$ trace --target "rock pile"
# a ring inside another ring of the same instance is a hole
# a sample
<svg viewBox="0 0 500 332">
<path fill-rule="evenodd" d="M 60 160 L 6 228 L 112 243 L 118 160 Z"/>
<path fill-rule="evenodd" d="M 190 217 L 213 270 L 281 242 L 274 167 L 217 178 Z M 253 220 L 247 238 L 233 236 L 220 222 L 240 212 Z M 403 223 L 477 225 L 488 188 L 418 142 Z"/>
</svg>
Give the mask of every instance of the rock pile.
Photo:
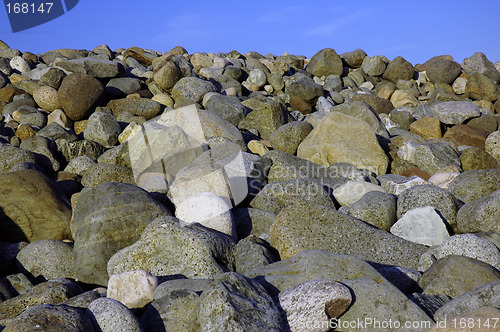
<svg viewBox="0 0 500 332">
<path fill-rule="evenodd" d="M 500 306 L 500 62 L 493 64 L 483 53 L 476 53 L 459 64 L 446 54 L 415 65 L 400 57 L 369 56 L 360 49 L 340 55 L 328 47 L 311 57 L 249 53 L 189 54 L 182 46 L 163 53 L 136 47 L 112 51 L 106 44 L 89 50 L 60 49 L 40 54 L 19 51 L 0 41 L 0 213 L 1 235 L 0 324 L 7 331 L 55 330 L 80 331 L 325 331 L 332 329 L 351 331 L 380 327 L 384 330 L 436 330 L 444 326 L 453 331 L 453 322 L 474 321 L 474 328 L 499 328 Z"/>
</svg>

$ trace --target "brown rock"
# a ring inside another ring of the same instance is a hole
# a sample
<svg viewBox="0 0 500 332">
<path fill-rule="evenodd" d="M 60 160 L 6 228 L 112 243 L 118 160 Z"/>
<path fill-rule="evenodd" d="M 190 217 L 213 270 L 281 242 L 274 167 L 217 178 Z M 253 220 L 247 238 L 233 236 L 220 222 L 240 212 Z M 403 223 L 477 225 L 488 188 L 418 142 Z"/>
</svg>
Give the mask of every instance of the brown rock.
<svg viewBox="0 0 500 332">
<path fill-rule="evenodd" d="M 78 121 L 74 122 L 74 130 L 77 135 L 78 135 L 84 131 L 86 127 L 88 120 L 80 120 L 82 121 Z"/>
<path fill-rule="evenodd" d="M 443 59 L 439 59 L 433 58 L 434 60 L 431 59 L 424 64 L 426 68 L 426 73 L 431 82 L 436 83 L 440 82 L 448 84 L 452 84 L 456 78 L 460 75 L 461 71 L 461 66 L 456 62 L 451 60 Z"/>
<path fill-rule="evenodd" d="M 413 78 L 415 72 L 412 64 L 404 59 L 403 57 L 399 56 L 394 59 L 394 60 L 390 62 L 382 76 L 383 79 L 396 83 L 400 79 L 405 80 L 409 80 Z"/>
<path fill-rule="evenodd" d="M 360 68 L 362 64 L 364 59 L 367 55 L 366 52 L 361 49 L 356 49 L 356 50 L 349 52 L 344 53 L 340 55 L 340 58 L 344 60 L 347 65 L 351 68 Z"/>
<path fill-rule="evenodd" d="M 59 101 L 66 114 L 71 120 L 76 121 L 81 120 L 87 117 L 101 96 L 104 92 L 104 88 L 100 81 L 86 74 L 72 74 L 65 77 L 59 89 Z"/>
<path fill-rule="evenodd" d="M 33 92 L 33 98 L 38 105 L 45 111 L 51 112 L 57 109 L 61 108 L 59 101 L 58 94 L 57 90 L 49 86 L 42 86 L 38 88 Z"/>
<path fill-rule="evenodd" d="M 387 82 L 382 82 L 376 85 L 378 90 L 377 96 L 386 99 L 390 99 L 392 95 L 396 89 L 394 83 L 385 81 Z"/>
<path fill-rule="evenodd" d="M 470 147 L 463 151 L 460 156 L 460 160 L 462 165 L 462 169 L 465 171 L 473 169 L 500 169 L 500 165 L 494 157 L 493 157 L 484 150 L 476 147 Z"/>
<path fill-rule="evenodd" d="M 147 67 L 152 64 L 153 59 L 157 57 L 153 55 L 148 53 L 141 48 L 134 46 L 133 46 L 123 52 L 123 56 L 126 58 L 127 57 L 131 57 L 133 58 L 146 67 Z"/>
<path fill-rule="evenodd" d="M 383 113 L 388 114 L 394 109 L 394 105 L 388 100 L 375 95 L 363 94 L 359 93 L 352 96 L 352 100 L 357 101 L 362 101 L 367 103 L 368 104 L 379 114 Z"/>
<path fill-rule="evenodd" d="M 312 112 L 312 106 L 299 96 L 297 95 L 290 95 L 289 102 L 292 109 L 297 110 L 304 114 L 308 114 Z"/>
<path fill-rule="evenodd" d="M 413 176 L 418 176 L 423 179 L 426 180 L 428 180 L 431 176 L 431 175 L 424 171 L 416 167 L 412 167 L 404 171 L 400 174 L 409 178 Z"/>
<path fill-rule="evenodd" d="M 18 88 L 12 85 L 8 85 L 0 89 L 0 101 L 3 102 L 8 103 L 12 102 L 14 96 L 16 95 L 23 94 L 28 94 L 23 90 Z"/>
<path fill-rule="evenodd" d="M 484 114 L 486 115 L 481 115 L 480 117 L 469 120 L 466 124 L 469 126 L 481 129 L 489 133 L 493 132 L 497 130 L 498 126 L 497 118 L 494 116 Z"/>
<path fill-rule="evenodd" d="M 181 55 L 188 54 L 187 50 L 183 47 L 181 46 L 177 46 L 173 48 L 169 51 L 170 54 L 175 55 Z"/>
<path fill-rule="evenodd" d="M 433 138 L 438 139 L 442 138 L 441 126 L 441 122 L 437 118 L 431 117 L 425 117 L 427 118 L 422 118 L 410 124 L 410 132 L 418 135 L 422 137 L 426 140 Z"/>
<path fill-rule="evenodd" d="M 499 92 L 499 87 L 497 83 L 490 78 L 484 75 L 477 73 L 473 73 L 468 79 L 466 87 L 466 93 L 468 93 L 471 98 L 479 100 L 483 99 L 490 101 L 494 101 L 497 99 Z"/>
<path fill-rule="evenodd" d="M 36 241 L 46 239 L 71 239 L 70 227 L 71 211 L 70 205 L 67 199 L 51 180 L 41 173 L 34 170 L 22 170 L 6 173 L 0 175 L 0 206 L 3 215 L 0 219 L 1 227 L 1 240 L 10 242 L 21 241 Z"/>
<path fill-rule="evenodd" d="M 37 131 L 28 124 L 26 123 L 21 123 L 17 128 L 16 132 L 16 136 L 19 137 L 20 140 L 23 141 L 34 136 L 36 136 L 35 135 Z"/>
<path fill-rule="evenodd" d="M 336 52 L 336 51 L 330 48 L 325 48 L 316 53 L 310 60 L 306 70 L 315 76 L 319 77 L 333 75 L 341 75 L 343 71 L 343 64 L 341 59 Z"/>
<path fill-rule="evenodd" d="M 443 137 L 452 141 L 458 146 L 465 145 L 477 147 L 483 149 L 485 148 L 485 142 L 489 132 L 479 128 L 474 127 L 467 125 L 459 124 L 454 126 L 447 130 Z"/>
</svg>

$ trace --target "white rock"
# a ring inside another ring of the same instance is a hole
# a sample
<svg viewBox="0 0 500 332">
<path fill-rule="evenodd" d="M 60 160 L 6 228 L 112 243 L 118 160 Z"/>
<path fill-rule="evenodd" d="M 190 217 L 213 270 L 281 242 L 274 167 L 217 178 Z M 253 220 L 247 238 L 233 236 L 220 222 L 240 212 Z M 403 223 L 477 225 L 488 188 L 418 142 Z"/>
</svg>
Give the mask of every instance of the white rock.
<svg viewBox="0 0 500 332">
<path fill-rule="evenodd" d="M 86 311 L 86 315 L 90 317 L 98 330 L 104 332 L 116 332 L 120 331 L 129 332 L 142 332 L 144 331 L 139 321 L 130 309 L 129 309 L 119 301 L 108 298 L 98 298 L 90 303 Z"/>
<path fill-rule="evenodd" d="M 290 331 L 294 332 L 325 331 L 329 330 L 330 317 L 336 318 L 343 314 L 352 301 L 352 297 L 349 288 L 340 283 L 327 280 L 312 280 L 287 289 L 279 293 L 279 302 L 286 314 Z"/>
<path fill-rule="evenodd" d="M 347 181 L 333 191 L 333 195 L 339 204 L 343 206 L 348 206 L 352 204 L 360 199 L 367 193 L 371 191 L 378 191 L 387 193 L 387 191 L 382 187 L 369 182 L 361 181 Z"/>
<path fill-rule="evenodd" d="M 20 56 L 14 56 L 10 61 L 10 65 L 13 69 L 17 70 L 21 73 L 23 74 L 29 72 L 31 69 L 25 59 L 24 59 Z"/>
<path fill-rule="evenodd" d="M 423 256 L 428 256 L 432 255 L 436 260 L 451 255 L 458 255 L 473 258 L 484 262 L 500 270 L 500 251 L 493 243 L 488 240 L 469 233 L 451 236 L 440 245 L 434 248 L 430 248 L 422 257 L 420 263 L 422 270 L 425 270 L 431 266 L 432 260 Z"/>
<path fill-rule="evenodd" d="M 485 142 L 485 151 L 495 158 L 496 159 L 500 159 L 500 130 L 495 131 L 490 134 L 489 134 Z"/>
<path fill-rule="evenodd" d="M 413 209 L 408 211 L 391 227 L 390 232 L 395 235 L 403 238 L 409 241 L 429 246 L 439 245 L 445 240 L 450 237 L 445 224 L 442 219 L 432 206 L 426 206 Z"/>
<path fill-rule="evenodd" d="M 385 185 L 386 188 L 388 192 L 397 196 L 398 196 L 404 191 L 415 186 L 420 185 L 431 185 L 431 183 L 417 176 L 412 176 L 406 181 L 402 183 L 398 183 L 393 181 L 388 181 Z"/>
<path fill-rule="evenodd" d="M 397 154 L 401 159 L 414 163 L 416 162 L 416 149 L 420 144 L 412 140 L 409 140 L 409 141 L 398 149 Z"/>
<path fill-rule="evenodd" d="M 439 187 L 447 190 L 450 184 L 460 173 L 456 172 L 446 172 L 444 173 L 436 173 L 429 178 L 429 182 Z"/>
<path fill-rule="evenodd" d="M 316 103 L 316 108 L 318 112 L 327 113 L 331 112 L 333 110 L 334 104 L 332 104 L 329 100 L 322 96 L 320 97 L 319 97 Z"/>
<path fill-rule="evenodd" d="M 452 86 L 452 87 L 454 91 L 457 95 L 461 95 L 465 93 L 466 89 L 467 82 L 467 78 L 463 77 L 458 77 L 454 82 Z"/>
<path fill-rule="evenodd" d="M 134 308 L 142 308 L 152 301 L 154 297 L 154 291 L 158 285 L 158 281 L 157 277 L 143 270 L 136 270 L 138 271 L 133 271 L 116 274 L 112 274 L 108 282 L 107 297 L 119 301 L 131 309 Z"/>
<path fill-rule="evenodd" d="M 229 64 L 229 60 L 228 60 L 225 58 L 218 57 L 214 57 L 214 67 L 219 67 L 224 68 Z"/>
<path fill-rule="evenodd" d="M 231 208 L 224 199 L 211 192 L 202 192 L 186 199 L 176 206 L 176 217 L 189 224 L 194 223 L 198 223 L 204 226 L 226 234 L 232 237 L 236 236 L 235 227 L 230 210 Z"/>
</svg>

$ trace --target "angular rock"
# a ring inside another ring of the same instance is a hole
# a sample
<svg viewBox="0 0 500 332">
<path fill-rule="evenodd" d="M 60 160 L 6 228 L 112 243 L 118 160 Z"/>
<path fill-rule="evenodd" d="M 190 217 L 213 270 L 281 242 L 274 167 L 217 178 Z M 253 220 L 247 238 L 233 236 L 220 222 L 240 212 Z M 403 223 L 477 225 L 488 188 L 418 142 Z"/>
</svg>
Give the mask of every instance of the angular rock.
<svg viewBox="0 0 500 332">
<path fill-rule="evenodd" d="M 158 284 L 158 278 L 145 271 L 139 270 L 135 271 L 130 271 L 111 275 L 108 283 L 107 294 L 107 298 L 118 300 L 130 309 L 137 308 L 142 308 L 144 307 L 153 300 L 153 294 Z"/>
<path fill-rule="evenodd" d="M 76 174 L 81 176 L 86 170 L 94 164 L 96 163 L 93 159 L 87 156 L 80 156 L 71 160 L 68 164 L 64 170 L 64 172 L 66 172 Z"/>
<path fill-rule="evenodd" d="M 74 140 L 69 141 L 66 139 L 62 139 L 56 142 L 58 146 L 58 151 L 60 151 L 66 162 L 68 162 L 77 157 L 82 156 L 87 156 L 96 161 L 104 152 L 105 148 L 97 142 L 85 140 L 73 141 Z"/>
<path fill-rule="evenodd" d="M 418 145 L 415 150 L 415 164 L 422 170 L 431 175 L 436 173 L 441 169 L 448 166 L 454 166 L 459 168 L 461 164 L 460 158 L 458 154 L 449 144 L 442 142 L 429 141 L 425 143 Z"/>
<path fill-rule="evenodd" d="M 120 126 L 114 116 L 108 113 L 96 111 L 89 118 L 86 126 L 84 132 L 84 136 L 86 140 L 94 141 L 98 143 L 107 148 L 110 148 L 115 145 L 118 141 L 118 135 L 120 134 L 121 130 Z"/>
<path fill-rule="evenodd" d="M 337 112 L 326 114 L 318 125 L 298 147 L 297 155 L 302 158 L 315 162 L 326 167 L 337 162 L 347 162 L 352 164 L 359 168 L 369 169 L 377 174 L 384 174 L 388 166 L 388 159 L 384 152 L 380 146 L 374 132 L 371 128 L 365 121 Z"/>
<path fill-rule="evenodd" d="M 0 197 L 0 206 L 2 210 L 2 219 L 1 217 L 3 239 L 7 241 L 36 241 L 46 239 L 71 239 L 69 224 L 71 216 L 70 204 L 65 196 L 50 179 L 38 171 L 32 170 L 21 170 L 8 173 L 0 174 L 0 187 L 3 188 Z"/>
<path fill-rule="evenodd" d="M 460 232 L 463 233 L 485 232 L 490 231 L 500 234 L 500 225 L 498 222 L 498 216 L 500 212 L 500 190 L 497 190 L 486 196 L 485 196 L 478 200 L 467 203 L 461 207 L 457 214 L 457 227 Z"/>
<path fill-rule="evenodd" d="M 438 118 L 442 123 L 447 124 L 460 124 L 469 119 L 480 116 L 480 111 L 479 107 L 475 104 L 471 102 L 463 101 L 444 101 L 446 102 L 433 103 L 430 108 L 431 112 L 433 116 Z"/>
<path fill-rule="evenodd" d="M 286 119 L 280 103 L 268 98 L 264 99 L 250 98 L 242 102 L 242 105 L 252 110 L 247 114 L 245 118 L 239 123 L 238 128 L 248 130 L 253 129 L 257 130 L 262 138 L 268 139 L 272 133 L 286 122 Z"/>
<path fill-rule="evenodd" d="M 420 207 L 429 206 L 434 208 L 444 219 L 446 223 L 454 229 L 457 227 L 457 213 L 458 209 L 456 201 L 452 194 L 448 191 L 433 185 L 418 185 L 404 191 L 399 195 L 397 205 L 397 217 L 400 218 L 410 210 Z"/>
<path fill-rule="evenodd" d="M 192 278 L 212 278 L 220 274 L 234 269 L 232 252 L 234 243 L 229 237 L 221 233 L 206 229 L 197 225 L 185 225 L 175 218 L 171 217 L 159 217 L 148 225 L 137 242 L 119 251 L 110 258 L 108 264 L 108 275 L 135 270 L 144 270 L 154 275 L 161 276 L 180 274 Z"/>
<path fill-rule="evenodd" d="M 410 132 L 411 132 L 420 136 L 426 140 L 431 139 L 429 138 L 440 139 L 442 136 L 441 125 L 440 121 L 436 118 L 432 117 L 425 117 L 427 118 L 422 118 L 410 124 Z"/>
<path fill-rule="evenodd" d="M 470 57 L 464 59 L 462 63 L 462 68 L 463 66 L 464 71 L 471 75 L 475 73 L 483 74 L 496 82 L 500 82 L 500 74 L 493 64 L 484 54 L 480 52 L 476 52 Z"/>
<path fill-rule="evenodd" d="M 419 207 L 409 210 L 391 227 L 390 232 L 409 241 L 429 246 L 439 245 L 449 237 L 449 233 L 443 220 L 435 210 L 429 206 L 425 206 L 423 207 Z"/>
<path fill-rule="evenodd" d="M 98 80 L 88 75 L 82 74 L 71 74 L 64 78 L 58 91 L 58 96 L 60 104 L 67 116 L 74 121 L 85 119 L 91 111 L 101 96 L 104 92 L 104 87 Z"/>
<path fill-rule="evenodd" d="M 75 238 L 74 249 L 75 263 L 77 267 L 76 274 L 78 279 L 84 282 L 97 284 L 106 285 L 108 278 L 106 267 L 109 258 L 119 250 L 135 242 L 149 223 L 157 217 L 163 215 L 170 215 L 170 211 L 151 197 L 144 191 L 134 185 L 108 182 L 94 187 L 84 188 L 78 196 L 76 206 L 74 206 L 71 228 Z"/>
<path fill-rule="evenodd" d="M 236 234 L 235 226 L 232 217 L 231 211 L 231 206 L 228 205 L 225 200 L 213 193 L 209 192 L 203 192 L 187 198 L 177 205 L 175 213 L 176 217 L 188 224 L 197 223 L 209 228 L 216 230 L 229 236 L 235 238 Z"/>
<path fill-rule="evenodd" d="M 239 208 L 232 211 L 236 226 L 237 234 L 237 239 L 243 239 L 251 235 L 264 239 L 269 240 L 269 236 L 271 227 L 276 217 L 276 214 L 261 210 L 252 208 Z"/>
<path fill-rule="evenodd" d="M 377 114 L 389 114 L 395 107 L 392 102 L 388 100 L 375 95 L 368 94 L 362 93 L 358 93 L 352 96 L 352 100 L 357 101 L 361 101 L 366 103 L 370 105 L 374 109 Z"/>
<path fill-rule="evenodd" d="M 119 77 L 117 78 L 112 78 L 106 85 L 105 90 L 107 94 L 111 96 L 116 98 L 120 98 L 130 94 L 136 93 L 140 91 L 141 87 L 141 82 L 139 79 L 130 77 Z"/>
<path fill-rule="evenodd" d="M 370 105 L 365 102 L 359 101 L 354 101 L 352 102 L 345 102 L 332 108 L 332 111 L 341 113 L 361 119 L 367 122 L 376 134 L 389 139 L 389 136 L 386 129 L 382 123 L 376 112 Z"/>
<path fill-rule="evenodd" d="M 377 191 L 370 191 L 364 195 L 358 200 L 350 205 L 348 209 L 344 213 L 361 220 L 378 228 L 387 231 L 389 231 L 391 227 L 396 221 L 396 198 L 394 195 Z"/>
<path fill-rule="evenodd" d="M 31 243 L 22 249 L 19 253 L 16 258 L 22 268 L 36 278 L 41 276 L 47 280 L 62 278 L 66 278 L 75 279 L 75 267 L 73 253 L 73 249 L 71 245 L 65 242 L 58 240 L 39 240 Z"/>
<path fill-rule="evenodd" d="M 476 288 L 491 282 L 500 280 L 500 271 L 485 263 L 468 257 L 452 255 L 450 255 L 436 261 L 424 274 L 418 283 L 423 290 L 423 294 L 437 295 L 438 294 L 444 294 L 455 298 L 468 292 Z"/>
<path fill-rule="evenodd" d="M 485 148 L 485 142 L 487 137 L 489 133 L 479 128 L 476 128 L 468 125 L 458 124 L 448 129 L 443 137 L 444 139 L 448 139 L 455 143 L 457 147 L 458 146 L 465 145 L 477 147 L 483 149 Z"/>
<path fill-rule="evenodd" d="M 323 96 L 323 90 L 321 86 L 316 83 L 313 79 L 308 76 L 304 74 L 299 72 L 290 77 L 288 80 L 285 80 L 285 93 L 289 94 L 291 99 L 291 103 L 293 102 L 292 97 L 299 98 L 295 102 L 295 104 L 300 103 L 299 99 L 300 100 L 311 105 L 315 105 L 319 97 Z M 303 113 L 308 113 L 304 108 Z"/>
<path fill-rule="evenodd" d="M 271 235 L 271 245 L 278 250 L 282 259 L 288 258 L 302 251 L 313 249 L 329 250 L 333 252 L 350 254 L 366 260 L 385 264 L 402 266 L 412 268 L 418 268 L 418 257 L 426 250 L 424 246 L 412 243 L 372 227 L 361 221 L 314 203 L 305 201 L 291 204 L 284 208 L 278 215 L 272 228 Z M 346 237 L 350 238 L 348 242 L 342 239 Z"/>
</svg>

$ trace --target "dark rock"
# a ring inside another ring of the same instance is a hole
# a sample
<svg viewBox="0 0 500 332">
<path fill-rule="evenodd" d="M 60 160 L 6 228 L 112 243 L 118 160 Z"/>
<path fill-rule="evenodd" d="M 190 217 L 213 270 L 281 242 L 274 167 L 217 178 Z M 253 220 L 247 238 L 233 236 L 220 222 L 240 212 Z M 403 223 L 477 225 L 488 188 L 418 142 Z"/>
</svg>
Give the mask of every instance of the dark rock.
<svg viewBox="0 0 500 332">
<path fill-rule="evenodd" d="M 66 114 L 71 120 L 76 121 L 84 119 L 88 116 L 92 109 L 96 104 L 99 99 L 104 92 L 104 88 L 101 82 L 91 76 L 83 74 L 72 74 L 64 78 L 58 91 L 59 101 Z"/>
</svg>

